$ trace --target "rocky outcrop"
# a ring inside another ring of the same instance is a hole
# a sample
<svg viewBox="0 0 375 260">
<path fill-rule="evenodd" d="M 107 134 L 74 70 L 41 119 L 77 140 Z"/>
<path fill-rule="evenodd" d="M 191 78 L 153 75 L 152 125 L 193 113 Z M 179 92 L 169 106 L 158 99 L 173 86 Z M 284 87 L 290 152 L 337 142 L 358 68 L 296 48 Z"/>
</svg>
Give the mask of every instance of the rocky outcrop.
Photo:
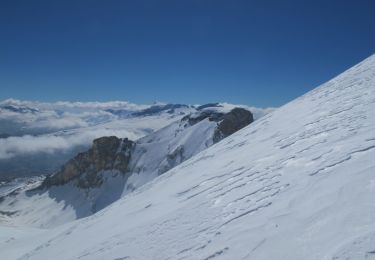
<svg viewBox="0 0 375 260">
<path fill-rule="evenodd" d="M 226 137 L 232 134 L 253 122 L 254 120 L 252 113 L 246 109 L 237 107 L 233 109 L 229 112 L 225 113 L 218 112 L 214 110 L 204 110 L 198 114 L 185 116 L 182 120 L 187 122 L 190 126 L 194 125 L 203 120 L 207 118 L 209 121 L 213 121 L 218 122 L 218 126 L 214 134 L 213 138 L 214 144 Z"/>
<path fill-rule="evenodd" d="M 228 113 L 222 116 L 222 117 L 214 134 L 213 140 L 215 143 L 232 134 L 253 122 L 254 121 L 253 116 L 251 112 L 245 109 L 241 108 L 234 108 Z"/>
<path fill-rule="evenodd" d="M 184 121 L 188 122 L 189 125 L 192 126 L 198 123 L 207 118 L 208 118 L 209 121 L 213 121 L 217 122 L 223 119 L 224 113 L 219 112 L 211 110 L 205 110 L 203 111 L 192 115 L 188 115 L 182 118 L 182 121 Z"/>
<path fill-rule="evenodd" d="M 102 173 L 105 171 L 111 171 L 115 170 L 124 173 L 127 171 L 131 156 L 131 151 L 134 147 L 135 143 L 127 138 L 121 139 L 114 136 L 102 137 L 94 140 L 92 148 L 85 152 L 79 154 L 64 165 L 59 172 L 47 177 L 41 187 L 49 187 L 55 185 L 62 185 L 75 179 L 75 185 L 81 188 L 90 188 L 100 186 L 102 182 Z"/>
</svg>

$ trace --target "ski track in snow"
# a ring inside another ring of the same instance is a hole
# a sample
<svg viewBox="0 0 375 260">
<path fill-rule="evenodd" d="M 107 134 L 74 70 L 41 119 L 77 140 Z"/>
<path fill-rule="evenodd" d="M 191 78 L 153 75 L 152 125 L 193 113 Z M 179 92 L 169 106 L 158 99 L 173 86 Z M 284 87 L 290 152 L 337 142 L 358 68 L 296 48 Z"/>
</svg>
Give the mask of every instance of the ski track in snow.
<svg viewBox="0 0 375 260">
<path fill-rule="evenodd" d="M 373 201 L 375 189 L 375 55 L 312 91 L 259 120 L 250 126 L 197 155 L 94 215 L 50 230 L 26 233 L 12 240 L 0 240 L 0 250 L 6 256 L 16 256 L 24 259 L 278 259 L 375 259 L 375 205 Z M 19 247 L 34 237 L 34 247 Z"/>
</svg>

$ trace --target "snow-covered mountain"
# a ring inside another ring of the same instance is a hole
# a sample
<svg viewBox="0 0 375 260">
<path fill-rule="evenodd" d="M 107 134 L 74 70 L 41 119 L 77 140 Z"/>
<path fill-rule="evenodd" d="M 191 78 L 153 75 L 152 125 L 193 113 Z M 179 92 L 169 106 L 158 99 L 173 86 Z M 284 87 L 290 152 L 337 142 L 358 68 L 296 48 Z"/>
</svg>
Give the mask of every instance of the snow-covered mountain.
<svg viewBox="0 0 375 260">
<path fill-rule="evenodd" d="M 56 170 L 66 161 L 77 153 L 88 149 L 95 138 L 114 135 L 120 138 L 125 137 L 135 140 L 177 121 L 186 115 L 196 112 L 199 106 L 175 104 L 168 104 L 138 105 L 126 102 L 63 102 L 47 103 L 15 100 L 11 99 L 0 102 L 0 181 L 9 178 L 47 174 Z M 254 117 L 259 118 L 273 109 L 267 109 L 249 108 L 242 106 L 254 112 Z M 230 104 L 210 104 L 226 110 L 234 106 Z"/>
<path fill-rule="evenodd" d="M 224 108 L 206 107 L 175 122 L 139 140 L 132 141 L 127 138 L 121 139 L 114 136 L 98 138 L 94 140 L 93 145 L 88 151 L 80 153 L 65 164 L 59 171 L 45 179 L 36 190 L 37 182 L 29 182 L 25 185 L 9 191 L 8 196 L 0 196 L 0 214 L 3 218 L 2 222 L 8 222 L 17 225 L 29 225 L 41 227 L 50 227 L 90 215 L 104 208 L 125 195 L 171 169 L 194 155 L 235 132 L 253 122 L 253 117 L 251 112 L 242 108 L 235 108 L 226 113 L 222 112 Z M 28 190 L 31 184 L 34 190 Z"/>
<path fill-rule="evenodd" d="M 33 229 L 25 227 L 0 227 L 0 248 L 2 258 L 7 259 L 327 259 L 373 259 L 375 249 L 375 209 L 374 205 L 375 187 L 375 54 L 369 58 L 330 81 L 262 118 L 245 128 L 198 154 L 92 216 L 51 229 Z"/>
</svg>

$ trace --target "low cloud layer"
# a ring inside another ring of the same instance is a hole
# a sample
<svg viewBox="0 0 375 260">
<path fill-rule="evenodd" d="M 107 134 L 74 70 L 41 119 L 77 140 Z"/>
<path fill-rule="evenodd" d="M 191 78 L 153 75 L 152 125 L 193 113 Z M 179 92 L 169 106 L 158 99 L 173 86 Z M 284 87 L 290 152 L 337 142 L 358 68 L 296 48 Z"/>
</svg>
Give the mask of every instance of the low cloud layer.
<svg viewBox="0 0 375 260">
<path fill-rule="evenodd" d="M 34 135 L 37 134 L 50 133 L 55 131 L 92 126 L 118 119 L 120 117 L 108 111 L 111 109 L 120 109 L 131 112 L 140 110 L 145 106 L 141 105 L 139 106 L 126 102 L 115 101 L 113 102 L 66 102 L 46 103 L 10 99 L 0 102 L 0 120 L 2 124 L 0 127 L 0 133 L 14 135 L 30 134 Z"/>
<path fill-rule="evenodd" d="M 65 101 L 49 102 L 29 101 L 14 99 L 6 99 L 8 100 L 0 101 L 0 105 L 10 105 L 30 107 L 39 109 L 44 110 L 49 110 L 60 109 L 64 110 L 69 109 L 100 110 L 118 108 L 126 108 L 132 110 L 137 110 L 144 109 L 150 105 L 141 105 L 132 103 L 125 101 L 119 101 L 97 102 L 77 102 Z"/>
<path fill-rule="evenodd" d="M 59 152 L 65 152 L 78 146 L 89 146 L 92 142 L 93 139 L 105 136 L 110 136 L 114 135 L 120 137 L 126 137 L 136 139 L 140 136 L 140 132 L 133 132 L 128 130 L 102 129 L 91 129 L 86 131 L 74 133 L 67 135 L 55 136 L 57 135 L 47 135 L 35 136 L 27 135 L 19 137 L 12 137 L 0 139 L 0 160 L 8 159 L 20 155 L 35 154 L 39 153 L 41 154 L 46 153 L 51 154 Z"/>
</svg>

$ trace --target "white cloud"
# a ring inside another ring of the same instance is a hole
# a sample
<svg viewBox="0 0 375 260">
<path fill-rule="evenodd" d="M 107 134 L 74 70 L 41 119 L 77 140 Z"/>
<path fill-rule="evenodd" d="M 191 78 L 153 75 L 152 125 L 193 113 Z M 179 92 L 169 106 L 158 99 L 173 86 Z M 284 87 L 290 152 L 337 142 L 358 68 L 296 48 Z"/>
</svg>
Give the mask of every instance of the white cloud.
<svg viewBox="0 0 375 260">
<path fill-rule="evenodd" d="M 7 105 L 24 106 L 47 110 L 62 109 L 89 109 L 96 110 L 105 109 L 126 108 L 130 110 L 134 110 L 134 111 L 142 109 L 149 107 L 149 105 L 141 105 L 132 103 L 125 101 L 117 101 L 99 102 L 93 101 L 95 102 L 74 102 L 68 101 L 46 102 L 32 101 L 28 101 L 13 99 L 7 99 L 0 102 L 0 105 Z"/>
<path fill-rule="evenodd" d="M 0 102 L 0 120 L 5 120 L 8 126 L 13 124 L 17 133 L 21 124 L 23 134 L 34 134 L 36 129 L 38 134 L 43 133 L 48 133 L 52 130 L 56 131 L 75 128 L 80 128 L 99 124 L 117 119 L 119 117 L 105 110 L 108 109 L 123 109 L 127 111 L 136 111 L 144 107 L 121 101 L 107 102 L 67 102 L 45 103 L 30 101 L 22 101 L 13 99 L 10 99 Z"/>
<path fill-rule="evenodd" d="M 64 115 L 60 117 L 44 117 L 31 121 L 27 123 L 27 127 L 32 128 L 41 129 L 39 128 L 51 129 L 60 130 L 58 129 L 63 129 L 78 128 L 85 127 L 89 126 L 89 124 L 85 119 L 78 116 L 74 116 Z"/>
<path fill-rule="evenodd" d="M 110 136 L 127 137 L 131 139 L 137 139 L 140 135 L 139 133 L 133 132 L 126 129 L 108 129 L 101 128 L 97 129 L 90 129 L 86 131 L 81 131 L 74 133 L 70 133 L 67 135 L 50 135 L 52 134 L 37 136 L 27 135 L 19 137 L 11 137 L 3 139 L 0 139 L 0 159 L 8 159 L 19 155 L 23 155 L 41 153 L 45 153 L 52 154 L 61 151 L 66 151 L 80 145 L 89 146 L 92 142 L 93 139 L 105 136 Z"/>
<path fill-rule="evenodd" d="M 72 144 L 69 143 L 71 140 L 60 137 L 54 136 L 46 136 L 36 137 L 27 135 L 20 137 L 11 137 L 4 139 L 0 139 L 0 159 L 7 159 L 15 156 L 21 154 L 28 154 L 32 153 L 41 152 L 50 153 L 55 152 L 58 150 L 64 150 L 69 148 Z"/>
</svg>

